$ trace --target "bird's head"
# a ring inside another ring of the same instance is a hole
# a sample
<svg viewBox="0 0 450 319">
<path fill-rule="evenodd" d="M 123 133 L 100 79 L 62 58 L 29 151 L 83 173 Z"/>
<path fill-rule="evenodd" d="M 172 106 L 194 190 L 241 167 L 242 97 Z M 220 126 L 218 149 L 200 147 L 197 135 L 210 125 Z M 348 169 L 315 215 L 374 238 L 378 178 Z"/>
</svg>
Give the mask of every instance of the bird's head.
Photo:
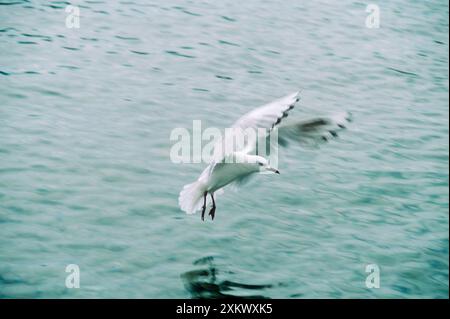
<svg viewBox="0 0 450 319">
<path fill-rule="evenodd" d="M 259 156 L 256 156 L 256 165 L 258 165 L 258 168 L 259 172 L 269 172 L 279 174 L 281 173 L 276 169 L 270 166 L 268 160 L 263 157 Z"/>
</svg>

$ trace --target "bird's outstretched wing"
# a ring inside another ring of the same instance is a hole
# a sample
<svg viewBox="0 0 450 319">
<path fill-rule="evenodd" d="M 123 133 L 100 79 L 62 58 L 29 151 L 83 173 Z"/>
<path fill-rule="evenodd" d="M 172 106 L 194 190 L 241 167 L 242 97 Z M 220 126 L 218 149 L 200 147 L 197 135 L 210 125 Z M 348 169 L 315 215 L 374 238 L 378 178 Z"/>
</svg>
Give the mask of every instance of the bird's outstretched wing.
<svg viewBox="0 0 450 319">
<path fill-rule="evenodd" d="M 256 135 L 246 135 L 249 139 L 245 141 L 239 141 L 235 135 L 229 135 L 225 134 L 225 137 L 215 145 L 214 150 L 213 163 L 218 163 L 224 160 L 230 153 L 239 152 L 248 153 L 254 151 L 257 144 L 258 130 L 265 130 L 268 135 L 274 128 L 280 124 L 282 120 L 288 116 L 288 112 L 294 108 L 296 102 L 298 102 L 300 98 L 300 92 L 296 92 L 254 109 L 241 117 L 231 127 L 235 134 L 240 134 L 250 128 Z"/>
<path fill-rule="evenodd" d="M 347 112 L 342 112 L 334 115 L 313 118 L 306 120 L 295 120 L 284 123 L 278 127 L 278 143 L 282 146 L 286 146 L 290 140 L 291 141 L 299 142 L 303 146 L 316 146 L 337 137 L 339 131 L 344 129 L 347 127 L 348 123 L 352 121 L 352 114 Z"/>
<path fill-rule="evenodd" d="M 267 104 L 259 107 L 247 113 L 237 120 L 232 127 L 244 129 L 249 128 L 255 128 L 253 129 L 264 128 L 270 130 L 280 123 L 283 118 L 287 117 L 289 111 L 293 109 L 295 105 L 295 103 L 299 101 L 300 97 L 300 92 L 295 92 L 284 97 Z"/>
</svg>

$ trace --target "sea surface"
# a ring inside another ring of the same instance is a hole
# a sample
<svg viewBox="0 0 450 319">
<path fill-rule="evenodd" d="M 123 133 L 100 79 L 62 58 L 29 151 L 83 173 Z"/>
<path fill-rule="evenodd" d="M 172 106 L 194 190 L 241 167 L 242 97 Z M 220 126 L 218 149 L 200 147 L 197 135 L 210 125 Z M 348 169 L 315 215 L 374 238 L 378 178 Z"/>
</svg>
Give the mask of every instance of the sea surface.
<svg viewBox="0 0 450 319">
<path fill-rule="evenodd" d="M 368 28 L 365 1 L 180 1 L 36 1 L 0 0 L 0 298 L 213 298 L 227 296 L 281 298 L 449 298 L 449 39 L 448 1 L 373 1 L 379 6 L 380 28 Z M 228 190 L 217 199 L 216 219 L 201 221 L 199 214 L 187 215 L 177 207 L 180 188 L 196 179 L 206 164 L 176 164 L 170 160 L 171 133 L 176 127 L 192 130 L 193 120 L 202 120 L 202 127 L 228 127 L 245 111 L 300 89 L 302 98 L 290 116 L 299 118 L 350 110 L 355 120 L 338 139 L 317 148 L 302 148 L 299 144 L 280 150 L 280 175 L 262 175 L 237 191 Z M 69 3 L 80 8 L 79 28 L 74 27 L 65 10 Z M 73 273 L 67 265 L 78 265 L 80 286 L 74 289 Z M 372 288 L 366 277 L 379 274 L 379 288 Z M 367 273 L 366 266 L 378 267 L 379 272 Z"/>
</svg>

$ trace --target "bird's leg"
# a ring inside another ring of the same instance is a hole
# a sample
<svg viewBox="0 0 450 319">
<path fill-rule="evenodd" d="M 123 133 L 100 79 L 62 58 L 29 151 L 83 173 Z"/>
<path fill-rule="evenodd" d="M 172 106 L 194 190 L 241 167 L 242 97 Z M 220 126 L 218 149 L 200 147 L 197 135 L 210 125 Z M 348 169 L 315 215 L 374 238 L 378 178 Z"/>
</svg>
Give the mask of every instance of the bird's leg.
<svg viewBox="0 0 450 319">
<path fill-rule="evenodd" d="M 213 205 L 209 213 L 209 216 L 210 214 L 212 220 L 214 219 L 216 207 L 213 193 L 210 193 L 210 194 L 212 201 L 212 205 Z"/>
<path fill-rule="evenodd" d="M 201 217 L 202 221 L 204 221 L 204 216 L 206 208 L 206 202 L 207 192 L 204 192 L 204 196 L 203 194 L 204 200 L 202 208 L 202 212 Z"/>
</svg>

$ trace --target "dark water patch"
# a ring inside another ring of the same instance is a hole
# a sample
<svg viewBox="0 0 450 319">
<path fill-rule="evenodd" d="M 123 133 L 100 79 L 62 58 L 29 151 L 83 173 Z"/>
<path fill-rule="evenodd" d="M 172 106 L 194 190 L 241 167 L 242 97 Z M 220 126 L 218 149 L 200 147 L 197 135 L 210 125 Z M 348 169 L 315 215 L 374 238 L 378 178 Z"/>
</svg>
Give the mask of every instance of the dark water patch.
<svg viewBox="0 0 450 319">
<path fill-rule="evenodd" d="M 67 207 L 72 210 L 77 211 L 85 211 L 89 209 L 88 207 L 81 205 L 75 204 L 73 205 L 68 205 Z"/>
<path fill-rule="evenodd" d="M 194 56 L 180 53 L 176 51 L 165 50 L 167 51 L 164 51 L 168 54 L 180 57 L 189 58 L 193 59 L 197 57 Z"/>
<path fill-rule="evenodd" d="M 56 67 L 60 68 L 72 70 L 77 70 L 80 68 L 76 66 L 66 65 L 59 65 Z"/>
<path fill-rule="evenodd" d="M 292 294 L 288 297 L 293 298 L 301 298 L 305 295 L 301 293 L 294 293 L 296 294 Z"/>
<path fill-rule="evenodd" d="M 99 27 L 97 27 L 99 28 L 95 30 L 96 32 L 103 31 L 107 31 L 112 30 L 112 27 L 109 25 L 104 25 Z"/>
<path fill-rule="evenodd" d="M 106 11 L 102 10 L 95 10 L 92 12 L 97 13 L 105 15 L 109 15 L 110 14 Z"/>
<path fill-rule="evenodd" d="M 253 74 L 262 74 L 262 72 L 261 71 L 253 70 L 248 70 L 248 73 Z"/>
<path fill-rule="evenodd" d="M 80 39 L 87 41 L 97 42 L 98 40 L 98 38 L 92 38 L 84 37 L 80 37 Z"/>
<path fill-rule="evenodd" d="M 0 29 L 0 33 L 11 31 L 17 31 L 17 29 L 11 27 L 8 27 Z"/>
<path fill-rule="evenodd" d="M 411 76 L 418 77 L 418 75 L 414 73 L 400 70 L 395 68 L 389 67 L 388 68 L 388 69 L 401 74 Z"/>
<path fill-rule="evenodd" d="M 47 41 L 51 41 L 52 40 L 51 37 L 43 35 L 34 34 L 22 33 L 23 36 L 33 38 L 38 38 L 43 39 Z"/>
<path fill-rule="evenodd" d="M 130 52 L 135 53 L 133 54 L 144 55 L 148 55 L 151 53 L 147 52 L 141 51 L 130 50 Z"/>
<path fill-rule="evenodd" d="M 179 6 L 176 6 L 172 7 L 172 8 L 180 11 L 184 13 L 192 16 L 196 16 L 197 17 L 202 16 L 202 15 L 188 10 L 183 7 Z"/>
<path fill-rule="evenodd" d="M 208 89 L 198 88 L 192 88 L 193 91 L 205 92 L 209 92 L 209 90 Z"/>
<path fill-rule="evenodd" d="M 39 72 L 35 71 L 26 71 L 22 73 L 27 74 L 33 75 L 40 74 Z"/>
<path fill-rule="evenodd" d="M 41 6 L 48 7 L 54 9 L 63 9 L 67 6 L 65 4 L 63 5 L 56 4 L 52 3 L 54 4 L 44 4 Z"/>
<path fill-rule="evenodd" d="M 0 69 L 0 75 L 8 76 L 12 74 L 10 73 L 5 71 L 1 71 Z"/>
<path fill-rule="evenodd" d="M 29 212 L 29 211 L 21 207 L 13 205 L 9 205 L 11 206 L 6 206 L 5 209 L 10 211 L 14 213 L 23 214 L 28 214 Z"/>
<path fill-rule="evenodd" d="M 51 193 L 51 191 L 49 189 L 45 188 L 38 188 L 35 190 L 36 194 L 41 195 L 47 195 Z"/>
<path fill-rule="evenodd" d="M 0 274 L 0 285 L 7 285 L 20 284 L 24 284 L 25 282 L 24 280 L 17 276 L 11 275 L 4 275 Z"/>
<path fill-rule="evenodd" d="M 69 1 L 51 1 L 51 3 L 55 4 L 59 4 L 63 5 L 62 4 L 66 5 L 70 5 L 72 3 Z"/>
<path fill-rule="evenodd" d="M 125 36 L 115 35 L 115 38 L 122 40 L 131 41 L 139 41 L 140 39 L 136 37 L 131 37 Z"/>
<path fill-rule="evenodd" d="M 147 13 L 144 11 L 140 10 L 136 8 L 131 8 L 130 10 L 137 13 L 145 15 Z"/>
<path fill-rule="evenodd" d="M 73 47 L 62 46 L 62 48 L 66 49 L 67 50 L 74 51 L 78 51 L 81 49 Z"/>
<path fill-rule="evenodd" d="M 37 42 L 29 41 L 17 41 L 17 43 L 22 44 L 39 44 Z"/>
<path fill-rule="evenodd" d="M 223 40 L 218 40 L 218 43 L 232 46 L 240 47 L 240 45 L 235 43 Z"/>
<path fill-rule="evenodd" d="M 216 78 L 227 80 L 233 80 L 233 78 L 228 76 L 218 75 L 216 75 Z"/>
<path fill-rule="evenodd" d="M 227 21 L 233 22 L 238 21 L 236 19 L 226 16 L 221 16 L 221 18 Z"/>
<path fill-rule="evenodd" d="M 23 94 L 19 93 L 8 93 L 7 96 L 18 99 L 23 99 L 27 98 L 27 96 Z"/>
<path fill-rule="evenodd" d="M 28 0 L 24 0 L 22 1 L 0 1 L 0 5 L 13 5 L 24 4 L 29 2 Z"/>
<path fill-rule="evenodd" d="M 20 223 L 20 221 L 15 219 L 10 218 L 5 216 L 0 216 L 0 224 L 1 224 Z M 4 197 L 0 195 L 0 198 Z"/>
<path fill-rule="evenodd" d="M 59 92 L 53 90 L 43 89 L 37 89 L 36 91 L 42 94 L 49 96 L 62 97 L 66 97 L 67 99 L 67 96 Z"/>
</svg>

